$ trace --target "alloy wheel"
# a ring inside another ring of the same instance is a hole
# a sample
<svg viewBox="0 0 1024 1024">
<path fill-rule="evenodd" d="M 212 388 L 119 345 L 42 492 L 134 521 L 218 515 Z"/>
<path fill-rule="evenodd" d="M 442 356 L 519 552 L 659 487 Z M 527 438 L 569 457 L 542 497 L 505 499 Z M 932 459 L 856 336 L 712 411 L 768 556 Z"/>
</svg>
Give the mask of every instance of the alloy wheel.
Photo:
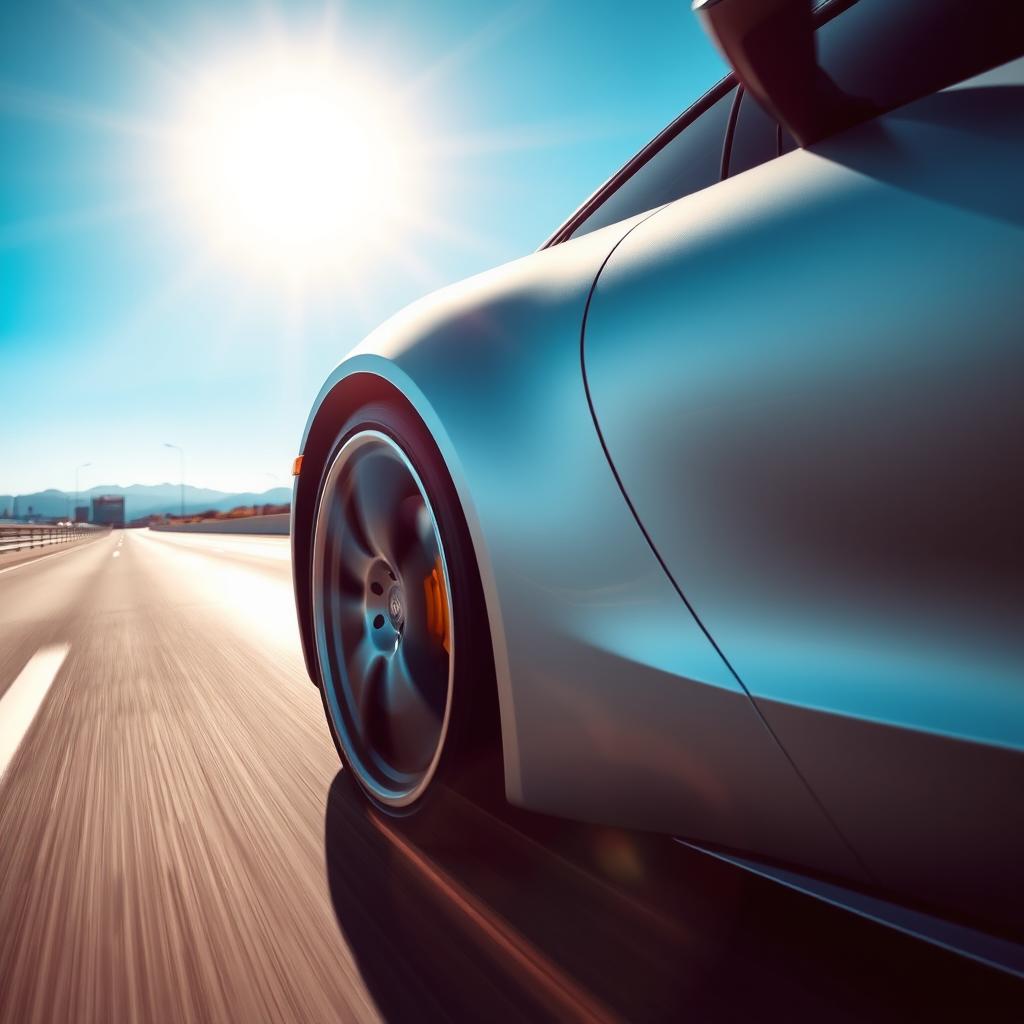
<svg viewBox="0 0 1024 1024">
<path fill-rule="evenodd" d="M 394 439 L 378 430 L 359 430 L 344 442 L 328 468 L 315 525 L 313 558 L 314 608 L 318 657 L 328 713 L 349 767 L 372 798 L 392 808 L 408 807 L 426 791 L 441 758 L 451 713 L 454 661 L 451 596 L 447 566 L 436 517 L 417 471 Z"/>
</svg>

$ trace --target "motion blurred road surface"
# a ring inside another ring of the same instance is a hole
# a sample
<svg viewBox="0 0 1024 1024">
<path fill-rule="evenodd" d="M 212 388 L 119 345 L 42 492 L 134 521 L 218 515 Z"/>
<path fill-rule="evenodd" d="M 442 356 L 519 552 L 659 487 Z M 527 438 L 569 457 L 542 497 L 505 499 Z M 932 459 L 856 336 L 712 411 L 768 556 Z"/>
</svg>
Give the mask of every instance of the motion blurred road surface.
<svg viewBox="0 0 1024 1024">
<path fill-rule="evenodd" d="M 1021 990 L 1004 977 L 705 858 L 666 839 L 556 821 L 452 792 L 442 795 L 434 835 L 408 834 L 364 811 L 341 774 L 316 691 L 304 672 L 294 619 L 287 539 L 115 531 L 99 540 L 0 571 L 0 771 L 0 955 L 0 1020 L 14 1022 L 158 1021 L 713 1020 L 1011 1019 L 1023 1004 Z"/>
</svg>

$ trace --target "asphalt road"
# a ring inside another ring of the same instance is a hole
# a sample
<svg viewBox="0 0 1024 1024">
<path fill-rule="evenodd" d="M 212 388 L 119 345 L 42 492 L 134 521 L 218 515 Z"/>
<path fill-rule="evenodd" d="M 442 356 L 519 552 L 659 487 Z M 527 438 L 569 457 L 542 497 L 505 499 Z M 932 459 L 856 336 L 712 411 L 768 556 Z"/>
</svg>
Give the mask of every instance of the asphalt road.
<svg viewBox="0 0 1024 1024">
<path fill-rule="evenodd" d="M 1024 990 L 1004 977 L 703 857 L 664 838 L 559 822 L 454 793 L 445 794 L 428 826 L 409 835 L 363 811 L 340 772 L 317 694 L 304 672 L 294 620 L 286 540 L 116 531 L 108 537 L 0 572 L 0 956 L 0 1021 L 239 1021 L 755 1020 L 1020 1019 Z"/>
</svg>

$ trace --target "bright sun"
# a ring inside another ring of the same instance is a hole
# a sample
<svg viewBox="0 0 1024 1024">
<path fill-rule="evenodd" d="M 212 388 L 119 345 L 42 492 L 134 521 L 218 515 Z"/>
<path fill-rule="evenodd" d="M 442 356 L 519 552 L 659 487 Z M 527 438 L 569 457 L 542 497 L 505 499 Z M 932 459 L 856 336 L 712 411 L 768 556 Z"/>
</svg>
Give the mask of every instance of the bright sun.
<svg viewBox="0 0 1024 1024">
<path fill-rule="evenodd" d="M 318 276 L 336 269 L 373 235 L 390 231 L 407 216 L 414 201 L 412 185 L 416 180 L 412 136 L 399 111 L 369 82 L 352 76 L 322 53 L 266 53 L 222 68 L 203 78 L 191 96 L 177 137 L 177 173 L 181 191 L 199 225 L 218 251 L 262 268 L 304 277 Z"/>
</svg>

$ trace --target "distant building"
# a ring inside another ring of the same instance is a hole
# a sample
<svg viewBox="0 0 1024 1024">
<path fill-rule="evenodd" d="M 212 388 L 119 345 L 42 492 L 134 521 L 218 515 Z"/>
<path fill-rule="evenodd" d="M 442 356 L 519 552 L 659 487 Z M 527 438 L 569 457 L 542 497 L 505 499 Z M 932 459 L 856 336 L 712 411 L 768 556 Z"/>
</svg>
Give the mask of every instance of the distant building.
<svg viewBox="0 0 1024 1024">
<path fill-rule="evenodd" d="M 92 520 L 93 524 L 123 527 L 125 524 L 125 498 L 119 495 L 112 496 L 111 495 L 92 497 Z"/>
<path fill-rule="evenodd" d="M 74 521 L 77 523 L 89 523 L 89 506 L 76 506 L 75 509 Z"/>
</svg>

